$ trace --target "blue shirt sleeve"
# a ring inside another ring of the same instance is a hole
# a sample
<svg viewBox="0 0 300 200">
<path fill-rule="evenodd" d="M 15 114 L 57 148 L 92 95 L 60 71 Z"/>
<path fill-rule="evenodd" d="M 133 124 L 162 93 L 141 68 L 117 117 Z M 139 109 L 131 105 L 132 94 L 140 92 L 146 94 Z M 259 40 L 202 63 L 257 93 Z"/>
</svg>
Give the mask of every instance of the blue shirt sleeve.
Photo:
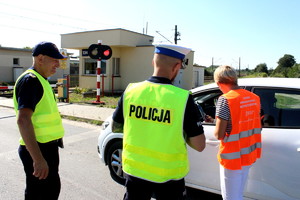
<svg viewBox="0 0 300 200">
<path fill-rule="evenodd" d="M 201 116 L 200 112 L 193 99 L 192 95 L 189 95 L 189 96 L 186 107 L 184 118 L 184 123 L 183 127 L 187 137 L 192 137 L 200 135 L 204 133 L 203 127 L 201 121 Z"/>
<path fill-rule="evenodd" d="M 120 98 L 118 102 L 118 105 L 113 114 L 112 119 L 116 122 L 122 124 L 124 124 L 123 108 L 123 97 L 124 93 L 123 93 Z"/>
</svg>

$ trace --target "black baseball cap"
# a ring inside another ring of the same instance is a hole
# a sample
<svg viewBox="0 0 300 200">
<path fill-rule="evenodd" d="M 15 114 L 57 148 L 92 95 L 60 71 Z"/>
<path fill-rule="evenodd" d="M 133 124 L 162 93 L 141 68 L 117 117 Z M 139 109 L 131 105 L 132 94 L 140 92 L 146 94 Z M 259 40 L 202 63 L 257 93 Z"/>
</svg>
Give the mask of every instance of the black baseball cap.
<svg viewBox="0 0 300 200">
<path fill-rule="evenodd" d="M 32 56 L 37 56 L 41 54 L 44 55 L 46 55 L 53 58 L 58 59 L 64 59 L 68 57 L 63 55 L 59 52 L 59 51 L 55 44 L 54 44 L 50 42 L 44 42 L 46 41 L 38 43 L 35 47 L 34 47 L 32 52 Z"/>
</svg>

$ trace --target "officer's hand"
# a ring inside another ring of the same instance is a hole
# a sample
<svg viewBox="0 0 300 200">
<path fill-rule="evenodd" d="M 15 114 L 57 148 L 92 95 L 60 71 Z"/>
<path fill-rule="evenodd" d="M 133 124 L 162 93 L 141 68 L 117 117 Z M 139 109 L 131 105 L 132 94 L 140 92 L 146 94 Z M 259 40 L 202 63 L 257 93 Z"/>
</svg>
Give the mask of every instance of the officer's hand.
<svg viewBox="0 0 300 200">
<path fill-rule="evenodd" d="M 33 164 L 34 171 L 33 174 L 35 177 L 39 178 L 39 180 L 44 179 L 46 179 L 49 173 L 49 168 L 47 163 L 45 159 L 43 159 L 39 161 L 34 161 Z"/>
</svg>

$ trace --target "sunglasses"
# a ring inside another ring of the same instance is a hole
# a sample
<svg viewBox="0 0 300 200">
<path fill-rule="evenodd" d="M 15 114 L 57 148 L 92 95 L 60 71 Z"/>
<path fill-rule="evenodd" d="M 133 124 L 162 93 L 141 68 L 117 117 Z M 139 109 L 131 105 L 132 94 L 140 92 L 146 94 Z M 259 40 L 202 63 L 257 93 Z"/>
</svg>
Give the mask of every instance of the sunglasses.
<svg viewBox="0 0 300 200">
<path fill-rule="evenodd" d="M 185 69 L 188 64 L 188 59 L 184 59 L 183 58 L 182 63 L 181 69 Z"/>
</svg>

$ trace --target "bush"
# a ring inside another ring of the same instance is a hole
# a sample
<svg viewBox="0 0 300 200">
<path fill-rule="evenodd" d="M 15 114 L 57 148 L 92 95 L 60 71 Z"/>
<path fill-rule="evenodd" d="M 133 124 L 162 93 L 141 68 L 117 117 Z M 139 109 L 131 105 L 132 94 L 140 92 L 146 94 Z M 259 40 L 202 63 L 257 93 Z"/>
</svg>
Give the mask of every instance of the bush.
<svg viewBox="0 0 300 200">
<path fill-rule="evenodd" d="M 91 91 L 91 89 L 76 87 L 75 88 L 73 92 L 77 94 L 81 94 L 87 92 L 87 91 Z"/>
<path fill-rule="evenodd" d="M 260 73 L 255 73 L 242 77 L 245 78 L 251 78 L 264 77 L 268 77 L 268 74 L 264 72 Z"/>
<path fill-rule="evenodd" d="M 284 74 L 280 73 L 274 73 L 270 76 L 274 77 L 278 77 L 283 78 L 285 77 Z"/>
</svg>

